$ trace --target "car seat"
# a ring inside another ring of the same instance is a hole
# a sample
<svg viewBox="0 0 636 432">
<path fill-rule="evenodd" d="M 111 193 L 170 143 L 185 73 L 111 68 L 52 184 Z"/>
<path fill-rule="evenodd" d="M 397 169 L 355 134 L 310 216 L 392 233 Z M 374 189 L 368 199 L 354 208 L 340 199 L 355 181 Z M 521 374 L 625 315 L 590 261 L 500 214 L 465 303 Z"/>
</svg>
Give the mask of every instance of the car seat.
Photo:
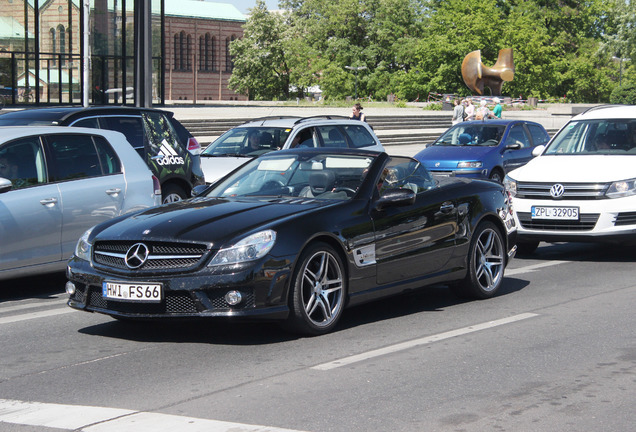
<svg viewBox="0 0 636 432">
<path fill-rule="evenodd" d="M 302 189 L 299 195 L 301 197 L 305 197 L 312 198 L 329 191 L 333 189 L 335 182 L 335 175 L 332 171 L 325 170 L 312 172 L 308 178 L 309 185 Z"/>
</svg>

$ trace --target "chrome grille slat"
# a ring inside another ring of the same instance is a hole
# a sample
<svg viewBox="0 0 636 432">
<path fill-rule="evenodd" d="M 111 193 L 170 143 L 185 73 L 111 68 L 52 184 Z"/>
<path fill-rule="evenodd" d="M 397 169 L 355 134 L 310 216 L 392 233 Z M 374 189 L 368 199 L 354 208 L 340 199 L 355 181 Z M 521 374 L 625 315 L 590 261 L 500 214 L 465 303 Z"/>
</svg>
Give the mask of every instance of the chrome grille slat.
<svg viewBox="0 0 636 432">
<path fill-rule="evenodd" d="M 592 199 L 601 199 L 605 198 L 605 193 L 610 184 L 606 183 L 565 183 L 553 182 L 549 183 L 543 182 L 541 183 L 517 182 L 517 192 L 516 196 L 520 198 L 527 198 L 544 199 L 557 201 L 561 200 Z M 550 194 L 550 189 L 557 183 L 562 184 L 565 190 L 562 196 L 558 198 L 553 198 Z"/>
<path fill-rule="evenodd" d="M 171 243 L 148 241 L 143 243 L 147 245 L 149 249 L 149 254 L 145 263 L 134 272 L 140 272 L 152 270 L 185 270 L 197 267 L 207 255 L 208 251 L 208 246 L 204 244 L 178 243 Z M 93 257 L 95 264 L 99 266 L 103 266 L 119 270 L 133 271 L 125 264 L 126 252 L 139 241 L 98 241 L 94 246 Z"/>
</svg>

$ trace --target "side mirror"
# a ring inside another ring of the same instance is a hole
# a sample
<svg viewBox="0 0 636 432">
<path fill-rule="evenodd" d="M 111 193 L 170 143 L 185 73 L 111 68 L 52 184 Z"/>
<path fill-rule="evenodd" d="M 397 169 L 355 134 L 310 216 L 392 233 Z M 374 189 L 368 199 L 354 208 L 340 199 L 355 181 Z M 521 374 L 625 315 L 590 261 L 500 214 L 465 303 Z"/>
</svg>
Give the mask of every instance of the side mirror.
<svg viewBox="0 0 636 432">
<path fill-rule="evenodd" d="M 8 191 L 11 190 L 12 186 L 12 182 L 9 180 L 5 178 L 1 178 L 0 176 L 0 193 L 3 193 Z"/>
<path fill-rule="evenodd" d="M 194 187 L 191 192 L 192 197 L 195 197 L 201 195 L 207 188 L 208 190 L 209 185 L 198 185 Z"/>
<path fill-rule="evenodd" d="M 543 145 L 538 145 L 540 146 L 536 146 L 532 151 L 532 156 L 535 157 L 536 157 L 542 154 L 545 149 L 545 146 Z"/>
<path fill-rule="evenodd" d="M 382 210 L 388 207 L 395 207 L 406 206 L 414 204 L 416 199 L 416 195 L 414 191 L 410 189 L 396 188 L 394 189 L 389 189 L 383 192 L 378 200 L 375 204 L 376 210 Z"/>
<path fill-rule="evenodd" d="M 518 150 L 521 148 L 521 144 L 517 142 L 516 143 L 508 144 L 505 146 L 505 150 Z"/>
</svg>

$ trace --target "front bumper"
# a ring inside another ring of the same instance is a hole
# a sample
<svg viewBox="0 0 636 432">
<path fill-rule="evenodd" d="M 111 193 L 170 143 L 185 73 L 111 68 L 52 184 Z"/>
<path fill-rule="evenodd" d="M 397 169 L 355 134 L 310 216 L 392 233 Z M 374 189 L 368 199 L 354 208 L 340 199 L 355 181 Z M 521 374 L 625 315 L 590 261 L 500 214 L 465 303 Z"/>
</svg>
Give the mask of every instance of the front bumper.
<svg viewBox="0 0 636 432">
<path fill-rule="evenodd" d="M 160 276 L 127 277 L 99 272 L 87 262 L 73 257 L 67 268 L 67 278 L 75 287 L 75 293 L 70 296 L 67 304 L 75 309 L 106 314 L 115 317 L 138 319 L 225 317 L 252 319 L 281 320 L 286 318 L 289 312 L 287 301 L 287 289 L 290 273 L 288 268 L 282 268 L 276 271 L 251 268 L 231 274 L 220 275 L 191 273 Z M 107 280 L 131 283 L 161 283 L 163 288 L 163 299 L 155 303 L 107 299 L 102 294 L 102 283 Z M 230 306 L 225 299 L 225 294 L 232 290 L 240 291 L 244 301 L 235 306 Z"/>
<path fill-rule="evenodd" d="M 440 169 L 438 170 L 434 168 L 428 168 L 431 174 L 436 176 L 449 177 L 449 176 L 454 177 L 466 178 L 487 179 L 488 177 L 488 171 L 486 168 L 470 169 L 454 169 L 446 170 Z"/>
<path fill-rule="evenodd" d="M 628 197 L 612 199 L 582 200 L 545 200 L 513 198 L 513 206 L 518 229 L 518 240 L 523 241 L 569 241 L 592 242 L 627 243 L 636 242 L 636 197 Z M 532 219 L 532 206 L 557 207 L 576 207 L 580 210 L 578 220 L 566 220 Z"/>
</svg>

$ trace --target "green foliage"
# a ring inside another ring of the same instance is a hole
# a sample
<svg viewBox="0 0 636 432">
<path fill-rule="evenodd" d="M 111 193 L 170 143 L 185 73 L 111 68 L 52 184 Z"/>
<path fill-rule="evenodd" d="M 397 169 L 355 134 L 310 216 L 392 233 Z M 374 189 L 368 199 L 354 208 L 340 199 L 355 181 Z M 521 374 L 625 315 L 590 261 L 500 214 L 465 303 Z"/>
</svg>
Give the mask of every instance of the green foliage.
<svg viewBox="0 0 636 432">
<path fill-rule="evenodd" d="M 616 88 L 611 92 L 610 98 L 610 102 L 616 104 L 625 104 L 636 105 L 636 83 L 628 83 Z"/>
<path fill-rule="evenodd" d="M 326 100 L 343 99 L 356 91 L 356 72 L 345 67 L 367 67 L 357 73 L 357 96 L 370 96 L 375 100 L 384 100 L 392 93 L 402 101 L 425 100 L 429 92 L 471 95 L 461 76 L 461 63 L 468 53 L 479 49 L 484 66 L 493 66 L 502 48 L 514 48 L 515 79 L 504 83 L 502 93 L 513 97 L 564 98 L 577 102 L 607 102 L 627 68 L 623 65 L 621 71 L 612 59 L 620 51 L 623 57 L 636 58 L 636 2 L 632 0 L 427 0 L 280 0 L 280 7 L 287 11 L 283 14 L 269 14 L 262 0 L 258 1 L 246 24 L 244 38 L 231 44 L 236 66 L 229 85 L 255 99 L 288 99 L 290 86 L 301 91 L 312 85 L 320 85 Z"/>
</svg>

